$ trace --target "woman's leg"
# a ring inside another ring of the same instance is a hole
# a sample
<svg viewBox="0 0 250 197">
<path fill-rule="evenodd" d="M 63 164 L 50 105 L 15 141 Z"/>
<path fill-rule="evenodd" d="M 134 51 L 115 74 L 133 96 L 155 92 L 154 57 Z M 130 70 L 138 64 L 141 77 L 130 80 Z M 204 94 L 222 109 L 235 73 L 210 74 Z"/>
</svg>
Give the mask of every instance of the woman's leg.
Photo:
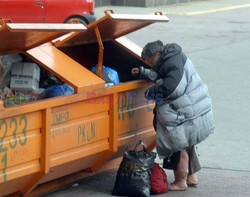
<svg viewBox="0 0 250 197">
<path fill-rule="evenodd" d="M 187 189 L 187 174 L 189 162 L 189 158 L 188 154 L 186 150 L 182 150 L 181 152 L 180 150 L 180 158 L 178 166 L 176 170 L 174 170 L 175 181 L 171 184 L 171 190 L 174 191 L 183 191 Z"/>
<path fill-rule="evenodd" d="M 191 186 L 194 186 L 198 184 L 197 172 L 201 169 L 201 167 L 195 150 L 195 146 L 193 146 L 189 148 L 188 147 L 187 152 L 189 156 L 189 167 L 187 180 L 187 184 Z"/>
<path fill-rule="evenodd" d="M 187 184 L 191 186 L 197 185 L 198 183 L 197 173 L 201 168 L 197 155 L 195 150 L 195 146 L 186 149 L 188 156 L 188 169 Z M 175 172 L 178 169 L 181 158 L 181 151 L 179 151 L 174 153 L 169 157 L 163 159 L 163 168 L 167 169 L 171 169 Z M 183 152 L 182 155 L 183 157 Z"/>
</svg>

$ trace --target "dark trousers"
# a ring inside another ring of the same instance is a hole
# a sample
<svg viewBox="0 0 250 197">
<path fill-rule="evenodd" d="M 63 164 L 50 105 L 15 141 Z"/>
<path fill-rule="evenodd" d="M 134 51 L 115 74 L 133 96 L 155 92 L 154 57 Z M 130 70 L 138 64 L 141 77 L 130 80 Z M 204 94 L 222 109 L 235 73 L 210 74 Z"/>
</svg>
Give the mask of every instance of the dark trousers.
<svg viewBox="0 0 250 197">
<path fill-rule="evenodd" d="M 193 146 L 191 147 L 186 149 L 187 152 L 189 157 L 189 164 L 188 173 L 191 174 L 192 174 L 199 171 L 201 168 L 196 151 L 195 150 L 195 146 Z M 163 163 L 163 168 L 168 169 L 177 170 L 180 159 L 180 151 L 173 153 L 170 157 L 164 158 Z"/>
</svg>

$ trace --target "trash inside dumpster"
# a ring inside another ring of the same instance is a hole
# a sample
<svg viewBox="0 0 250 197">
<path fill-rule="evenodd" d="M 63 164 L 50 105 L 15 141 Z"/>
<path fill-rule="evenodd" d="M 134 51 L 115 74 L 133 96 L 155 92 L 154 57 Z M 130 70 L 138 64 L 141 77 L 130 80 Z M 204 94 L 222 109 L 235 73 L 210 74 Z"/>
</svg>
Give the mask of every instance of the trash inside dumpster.
<svg viewBox="0 0 250 197">
<path fill-rule="evenodd" d="M 10 106 L 17 105 L 41 99 L 37 96 L 43 91 L 45 86 L 38 83 L 43 83 L 48 79 L 44 77 L 44 73 L 48 73 L 48 71 L 44 70 L 40 65 L 31 60 L 25 53 L 25 50 L 32 48 L 50 40 L 59 36 L 70 32 L 74 30 L 77 31 L 87 29 L 83 26 L 71 25 L 62 25 L 54 24 L 56 25 L 49 24 L 45 25 L 37 24 L 32 25 L 26 24 L 19 24 L 5 23 L 5 21 L 2 21 L 1 28 L 0 65 L 1 71 L 0 88 L 0 96 L 4 106 L 6 107 Z M 51 84 L 46 85 L 53 85 L 53 83 L 49 83 Z"/>
<path fill-rule="evenodd" d="M 57 26 L 57 29 L 48 26 L 38 29 L 20 25 L 2 23 L 0 31 L 0 41 L 4 43 L 0 48 L 1 55 L 20 54 L 30 61 L 25 63 L 16 57 L 11 69 L 21 72 L 19 66 L 23 69 L 24 65 L 29 65 L 29 75 L 10 73 L 10 84 L 13 76 L 27 78 L 33 83 L 26 83 L 25 89 L 17 83 L 5 90 L 6 94 L 12 90 L 24 93 L 37 93 L 35 99 L 19 105 L 5 107 L 3 101 L 0 102 L 0 161 L 0 196 L 15 194 L 23 195 L 32 195 L 33 191 L 55 179 L 84 170 L 95 171 L 108 161 L 121 156 L 127 146 L 132 146 L 140 139 L 151 145 L 153 149 L 155 134 L 152 125 L 154 103 L 149 102 L 144 99 L 144 92 L 151 84 L 142 80 L 135 80 L 130 71 L 134 65 L 143 65 L 147 67 L 140 57 L 141 48 L 123 36 L 155 22 L 167 22 L 168 18 L 162 14 L 150 15 L 137 15 L 115 14 L 110 11 L 105 12 L 105 16 L 84 28 L 73 24 L 64 28 Z M 44 80 L 44 71 L 53 83 Z M 37 65 L 41 72 L 35 70 Z M 41 86 L 45 89 L 39 92 Z M 95 66 L 95 72 L 91 71 Z M 2 90 L 7 88 L 5 84 Z"/>
</svg>

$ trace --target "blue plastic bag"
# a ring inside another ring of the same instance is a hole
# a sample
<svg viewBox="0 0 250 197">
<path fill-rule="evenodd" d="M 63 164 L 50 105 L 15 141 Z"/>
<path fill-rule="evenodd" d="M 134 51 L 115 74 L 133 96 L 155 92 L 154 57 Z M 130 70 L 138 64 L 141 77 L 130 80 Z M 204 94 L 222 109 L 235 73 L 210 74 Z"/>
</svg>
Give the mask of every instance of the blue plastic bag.
<svg viewBox="0 0 250 197">
<path fill-rule="evenodd" d="M 119 84 L 120 82 L 119 77 L 117 71 L 116 71 L 113 69 L 109 67 L 105 66 L 103 66 L 102 69 L 102 79 L 107 83 Z M 91 71 L 96 74 L 97 72 L 97 65 L 93 67 L 92 67 Z"/>
<path fill-rule="evenodd" d="M 74 90 L 73 88 L 68 86 L 69 85 L 63 84 L 65 85 L 55 85 L 50 87 L 46 89 L 42 92 L 42 98 L 50 98 L 59 96 L 68 95 L 74 94 Z"/>
</svg>

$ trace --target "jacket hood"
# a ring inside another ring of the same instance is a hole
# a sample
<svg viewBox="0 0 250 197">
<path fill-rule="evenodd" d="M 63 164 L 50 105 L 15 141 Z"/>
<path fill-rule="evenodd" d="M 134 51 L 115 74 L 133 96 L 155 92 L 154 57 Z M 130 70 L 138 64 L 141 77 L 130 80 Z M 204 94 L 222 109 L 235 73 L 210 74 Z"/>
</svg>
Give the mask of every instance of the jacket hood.
<svg viewBox="0 0 250 197">
<path fill-rule="evenodd" d="M 160 59 L 165 60 L 178 54 L 182 52 L 182 49 L 178 44 L 174 43 L 170 43 L 172 44 L 168 44 L 164 46 L 164 50 L 162 54 L 162 58 Z"/>
<path fill-rule="evenodd" d="M 171 44 L 166 44 L 164 47 L 164 49 L 159 60 L 157 64 L 158 69 L 163 63 L 164 62 L 172 57 L 177 55 L 181 53 L 182 51 L 182 49 L 178 44 L 174 43 L 169 43 Z"/>
</svg>

